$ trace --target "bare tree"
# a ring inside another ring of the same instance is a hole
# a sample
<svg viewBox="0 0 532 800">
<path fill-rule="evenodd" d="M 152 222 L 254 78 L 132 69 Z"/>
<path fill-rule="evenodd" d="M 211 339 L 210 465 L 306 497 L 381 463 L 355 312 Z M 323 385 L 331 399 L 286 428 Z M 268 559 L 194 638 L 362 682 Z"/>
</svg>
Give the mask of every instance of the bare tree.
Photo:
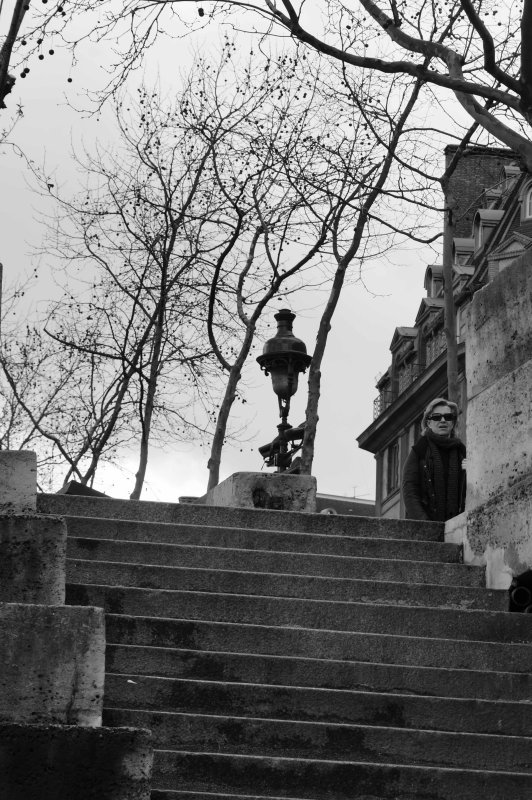
<svg viewBox="0 0 532 800">
<path fill-rule="evenodd" d="M 30 6 L 30 0 L 16 0 L 12 9 L 4 8 L 3 2 L 0 6 L 0 24 L 7 29 L 7 33 L 0 47 L 0 110 L 6 108 L 5 98 L 11 91 L 15 83 L 15 79 L 12 73 L 9 72 L 10 65 L 25 16 L 29 10 Z"/>
<path fill-rule="evenodd" d="M 468 115 L 483 128 L 521 156 L 528 169 L 532 169 L 532 145 L 528 128 L 532 119 L 532 0 L 524 0 L 522 7 L 493 1 L 455 0 L 442 4 L 420 0 L 392 0 L 389 6 L 374 0 L 358 0 L 355 6 L 348 6 L 340 0 L 331 0 L 323 12 L 304 3 L 287 0 L 230 0 L 207 2 L 203 6 L 184 0 L 127 0 L 119 6 L 107 0 L 100 3 L 96 20 L 90 0 L 72 0 L 59 14 L 34 10 L 29 28 L 29 38 L 34 41 L 51 31 L 60 31 L 72 48 L 84 38 L 111 39 L 117 44 L 116 70 L 111 78 L 110 89 L 122 81 L 130 70 L 136 67 L 158 36 L 182 36 L 187 29 L 203 26 L 216 18 L 244 28 L 248 19 L 255 27 L 260 18 L 265 22 L 263 35 L 286 33 L 297 42 L 345 65 L 348 70 L 359 69 L 390 76 L 401 74 L 425 85 L 452 92 Z M 67 39 L 73 21 L 77 31 L 81 13 L 87 20 L 86 33 Z"/>
</svg>

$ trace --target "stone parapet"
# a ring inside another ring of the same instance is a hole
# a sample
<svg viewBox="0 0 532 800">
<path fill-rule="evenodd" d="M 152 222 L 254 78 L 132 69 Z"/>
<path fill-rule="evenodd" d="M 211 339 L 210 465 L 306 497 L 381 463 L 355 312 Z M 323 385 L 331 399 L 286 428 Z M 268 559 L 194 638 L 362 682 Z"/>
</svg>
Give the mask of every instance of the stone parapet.
<svg viewBox="0 0 532 800">
<path fill-rule="evenodd" d="M 61 517 L 20 515 L 0 516 L 0 603 L 19 603 L 63 605 L 65 597 L 65 574 L 67 529 L 65 522 Z"/>
<path fill-rule="evenodd" d="M 312 512 L 316 512 L 316 479 L 312 476 L 281 473 L 268 473 L 240 472 L 234 474 L 209 491 L 202 499 L 205 505 L 209 506 L 232 507 Z"/>
<path fill-rule="evenodd" d="M 472 563 L 485 563 L 487 587 L 506 589 L 514 576 L 532 567 L 532 253 L 527 252 L 504 270 L 474 296 L 466 318 L 466 353 L 468 396 L 467 417 L 468 433 L 467 533 L 464 543 L 464 552 Z"/>
<path fill-rule="evenodd" d="M 1 603 L 0 608 L 0 660 L 2 664 L 0 675 L 0 720 L 4 722 L 65 724 L 87 726 L 101 726 L 104 682 L 105 638 L 104 613 L 102 609 L 90 607 L 54 606 Z"/>
</svg>

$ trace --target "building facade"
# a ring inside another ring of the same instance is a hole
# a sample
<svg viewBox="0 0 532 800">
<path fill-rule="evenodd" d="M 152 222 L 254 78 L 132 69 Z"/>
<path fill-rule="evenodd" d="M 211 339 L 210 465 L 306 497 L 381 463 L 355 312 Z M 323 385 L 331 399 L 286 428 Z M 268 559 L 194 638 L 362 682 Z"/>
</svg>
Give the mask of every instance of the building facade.
<svg viewBox="0 0 532 800">
<path fill-rule="evenodd" d="M 515 155 L 508 149 L 469 147 L 461 157 L 450 183 L 450 190 L 457 201 L 454 230 L 444 226 L 444 241 L 452 235 L 453 269 L 453 290 L 456 312 L 460 395 L 458 433 L 466 441 L 465 322 L 468 307 L 475 291 L 485 285 L 521 254 L 532 247 L 532 177 L 521 169 Z M 440 263 L 427 266 L 424 283 L 425 293 L 412 327 L 396 327 L 390 346 L 391 364 L 377 383 L 373 422 L 357 437 L 358 445 L 376 456 L 376 516 L 404 518 L 404 507 L 400 490 L 402 468 L 412 446 L 420 434 L 423 410 L 434 397 L 447 397 L 446 341 L 444 329 L 443 268 Z M 453 158 L 456 148 L 450 145 L 445 152 L 447 163 Z"/>
</svg>

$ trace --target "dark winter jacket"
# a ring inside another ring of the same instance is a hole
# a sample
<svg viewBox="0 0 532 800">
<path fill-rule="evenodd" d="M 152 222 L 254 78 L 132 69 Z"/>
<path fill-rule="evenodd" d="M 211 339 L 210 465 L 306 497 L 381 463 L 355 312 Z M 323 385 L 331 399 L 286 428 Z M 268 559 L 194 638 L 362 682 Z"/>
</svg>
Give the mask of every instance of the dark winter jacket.
<svg viewBox="0 0 532 800">
<path fill-rule="evenodd" d="M 428 440 L 426 436 L 421 436 L 412 449 L 404 465 L 402 483 L 402 491 L 405 508 L 405 515 L 407 519 L 417 519 L 434 520 L 438 519 L 435 487 L 434 462 Z M 457 495 L 457 506 L 446 518 L 453 516 L 464 510 L 466 478 L 465 471 L 460 470 Z M 465 445 L 457 439 L 459 460 L 465 459 L 466 453 Z"/>
</svg>

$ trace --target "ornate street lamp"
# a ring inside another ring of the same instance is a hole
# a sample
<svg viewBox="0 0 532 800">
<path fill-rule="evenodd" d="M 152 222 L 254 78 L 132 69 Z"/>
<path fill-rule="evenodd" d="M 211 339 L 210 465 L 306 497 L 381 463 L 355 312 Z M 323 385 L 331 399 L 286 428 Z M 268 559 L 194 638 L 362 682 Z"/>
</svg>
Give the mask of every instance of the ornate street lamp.
<svg viewBox="0 0 532 800">
<path fill-rule="evenodd" d="M 298 386 L 298 374 L 304 372 L 311 362 L 311 357 L 307 355 L 305 343 L 293 335 L 292 324 L 296 315 L 288 309 L 281 309 L 275 316 L 278 326 L 276 335 L 265 343 L 262 355 L 257 358 L 258 363 L 266 375 L 271 374 L 273 390 L 278 397 L 279 409 L 281 421 L 278 427 L 279 436 L 278 441 L 259 449 L 263 453 L 268 448 L 271 456 L 274 443 L 278 445 L 278 450 L 270 462 L 278 467 L 278 472 L 283 472 L 290 465 L 291 459 L 288 449 L 288 440 L 287 433 L 292 427 L 287 421 L 290 405 L 290 399 L 296 393 Z"/>
</svg>

